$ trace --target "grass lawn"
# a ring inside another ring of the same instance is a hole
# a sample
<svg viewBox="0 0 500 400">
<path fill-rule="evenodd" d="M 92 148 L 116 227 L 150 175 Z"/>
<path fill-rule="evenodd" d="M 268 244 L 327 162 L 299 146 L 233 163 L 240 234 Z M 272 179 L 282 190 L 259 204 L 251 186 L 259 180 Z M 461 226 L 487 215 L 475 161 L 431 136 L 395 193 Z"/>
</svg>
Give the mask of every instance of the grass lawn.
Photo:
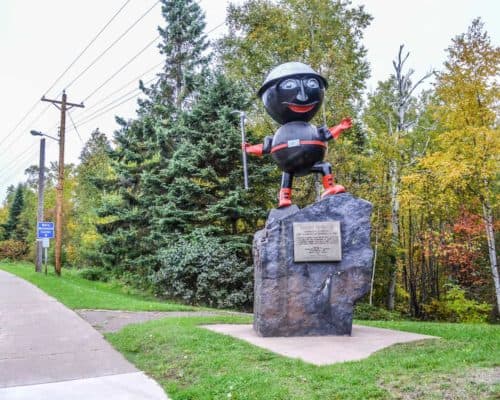
<svg viewBox="0 0 500 400">
<path fill-rule="evenodd" d="M 223 399 L 256 400 L 300 399 L 305 400 L 407 399 L 412 400 L 465 399 L 500 399 L 500 326 L 481 324 L 458 324 L 399 321 L 389 322 L 357 321 L 362 324 L 438 336 L 442 339 L 396 345 L 378 352 L 364 360 L 319 367 L 272 353 L 239 340 L 200 328 L 199 324 L 224 323 L 251 323 L 251 317 L 229 316 L 169 318 L 128 326 L 118 333 L 106 334 L 106 338 L 133 363 L 158 381 L 173 400 Z M 63 276 L 59 278 L 52 273 L 47 276 L 35 273 L 33 263 L 0 263 L 0 268 L 26 279 L 71 308 L 91 308 L 133 310 L 193 310 L 189 307 L 159 301 L 132 293 L 117 285 L 81 279 L 73 270 L 63 270 Z"/>
<path fill-rule="evenodd" d="M 200 328 L 198 324 L 223 323 L 249 323 L 251 318 L 230 316 L 164 319 L 126 327 L 121 332 L 105 335 L 109 341 L 140 369 L 152 376 L 161 384 L 172 399 L 245 399 L 249 400 L 300 399 L 308 400 L 357 399 L 500 399 L 500 327 L 483 324 L 462 324 L 407 322 L 365 322 L 368 325 L 439 336 L 440 340 L 430 340 L 398 345 L 379 351 L 365 360 L 320 367 L 280 356 L 238 340 Z"/>
<path fill-rule="evenodd" d="M 34 272 L 34 264 L 17 262 L 13 263 L 7 262 L 0 262 L 0 269 L 16 275 L 32 283 L 70 308 L 75 309 L 98 309 L 144 311 L 185 311 L 196 310 L 195 308 L 173 303 L 159 301 L 153 298 L 128 291 L 123 287 L 110 283 L 89 281 L 78 276 L 75 270 L 63 269 L 61 277 L 57 277 L 51 267 L 48 275 Z"/>
</svg>

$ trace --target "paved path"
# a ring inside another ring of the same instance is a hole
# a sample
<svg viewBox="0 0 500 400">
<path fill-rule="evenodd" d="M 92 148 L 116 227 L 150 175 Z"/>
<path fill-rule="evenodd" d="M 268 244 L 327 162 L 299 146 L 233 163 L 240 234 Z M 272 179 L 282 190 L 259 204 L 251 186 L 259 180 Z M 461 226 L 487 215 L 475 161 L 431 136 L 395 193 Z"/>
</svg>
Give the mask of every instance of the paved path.
<svg viewBox="0 0 500 400">
<path fill-rule="evenodd" d="M 117 332 L 129 324 L 140 323 L 163 318 L 182 317 L 195 317 L 216 316 L 227 315 L 252 316 L 252 314 L 238 312 L 224 311 L 219 311 L 215 312 L 209 311 L 192 311 L 168 312 L 146 311 L 132 312 L 134 311 L 99 310 L 86 310 L 82 309 L 76 311 L 81 317 L 91 324 L 94 328 L 103 333 L 113 332 Z"/>
<path fill-rule="evenodd" d="M 79 316 L 31 284 L 11 274 L 0 270 L 0 400 L 41 400 L 78 399 L 95 400 L 99 399 L 114 400 L 166 400 L 167 397 L 157 383 L 138 370 L 131 364 L 105 340 L 100 333 Z"/>
</svg>

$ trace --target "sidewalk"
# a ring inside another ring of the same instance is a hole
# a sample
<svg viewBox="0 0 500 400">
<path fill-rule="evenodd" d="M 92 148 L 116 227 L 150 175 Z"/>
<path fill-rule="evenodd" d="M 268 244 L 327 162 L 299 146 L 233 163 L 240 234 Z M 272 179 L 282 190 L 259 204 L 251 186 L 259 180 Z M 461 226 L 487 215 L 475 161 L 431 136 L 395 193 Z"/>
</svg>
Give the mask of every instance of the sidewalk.
<svg viewBox="0 0 500 400">
<path fill-rule="evenodd" d="M 0 270 L 0 400 L 64 400 L 68 399 L 105 400 L 164 400 L 168 399 L 159 385 L 143 373 L 139 371 L 108 343 L 104 339 L 96 330 L 79 316 L 31 284 L 6 272 Z"/>
</svg>

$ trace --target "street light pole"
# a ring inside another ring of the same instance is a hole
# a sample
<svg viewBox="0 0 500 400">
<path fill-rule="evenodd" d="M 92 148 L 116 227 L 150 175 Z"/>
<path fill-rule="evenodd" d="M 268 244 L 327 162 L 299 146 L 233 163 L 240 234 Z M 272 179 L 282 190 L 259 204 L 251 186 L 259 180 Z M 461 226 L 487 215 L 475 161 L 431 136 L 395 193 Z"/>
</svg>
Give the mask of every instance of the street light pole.
<svg viewBox="0 0 500 400">
<path fill-rule="evenodd" d="M 66 111 L 73 107 L 84 107 L 83 104 L 68 103 L 65 91 L 63 91 L 62 100 L 51 100 L 44 97 L 40 100 L 54 104 L 60 111 L 59 152 L 58 181 L 56 188 L 56 218 L 55 241 L 55 269 L 56 275 L 61 276 L 62 237 L 63 217 L 63 199 L 64 177 L 64 157 L 65 135 L 65 127 Z"/>
<path fill-rule="evenodd" d="M 38 203 L 37 218 L 37 222 L 40 222 L 44 220 L 44 190 L 45 150 L 45 138 L 40 139 L 40 151 L 39 166 L 38 189 Z M 42 242 L 40 239 L 37 239 L 36 254 L 36 272 L 42 272 L 43 253 Z"/>
</svg>

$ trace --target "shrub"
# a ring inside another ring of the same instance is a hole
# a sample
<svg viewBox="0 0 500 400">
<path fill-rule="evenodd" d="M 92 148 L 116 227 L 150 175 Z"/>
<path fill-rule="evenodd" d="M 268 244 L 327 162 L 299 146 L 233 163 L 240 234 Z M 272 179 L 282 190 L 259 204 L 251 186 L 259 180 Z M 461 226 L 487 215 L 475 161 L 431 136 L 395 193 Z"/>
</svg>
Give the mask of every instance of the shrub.
<svg viewBox="0 0 500 400">
<path fill-rule="evenodd" d="M 98 267 L 90 267 L 86 268 L 79 269 L 77 274 L 82 278 L 92 281 L 98 281 L 107 282 L 109 279 L 108 273 L 104 268 Z"/>
<path fill-rule="evenodd" d="M 221 239 L 198 233 L 182 238 L 173 246 L 159 252 L 161 268 L 150 277 L 155 293 L 191 304 L 201 304 L 221 308 L 249 308 L 253 299 L 253 286 L 252 267 L 241 261 L 227 244 L 223 243 Z"/>
<path fill-rule="evenodd" d="M 23 258 L 26 254 L 28 250 L 28 246 L 25 242 L 16 240 L 6 240 L 4 241 L 0 241 L 0 259 L 19 260 Z"/>
<path fill-rule="evenodd" d="M 454 322 L 486 322 L 492 309 L 491 305 L 484 303 L 480 303 L 474 300 L 465 298 L 465 291 L 456 285 L 449 284 L 445 286 L 449 288 L 442 300 L 433 299 L 431 303 L 423 306 L 424 316 L 427 319 L 440 320 Z"/>
<path fill-rule="evenodd" d="M 354 318 L 362 320 L 378 320 L 389 321 L 398 320 L 402 319 L 400 312 L 391 311 L 371 305 L 367 303 L 360 303 L 355 305 L 354 312 Z"/>
</svg>

